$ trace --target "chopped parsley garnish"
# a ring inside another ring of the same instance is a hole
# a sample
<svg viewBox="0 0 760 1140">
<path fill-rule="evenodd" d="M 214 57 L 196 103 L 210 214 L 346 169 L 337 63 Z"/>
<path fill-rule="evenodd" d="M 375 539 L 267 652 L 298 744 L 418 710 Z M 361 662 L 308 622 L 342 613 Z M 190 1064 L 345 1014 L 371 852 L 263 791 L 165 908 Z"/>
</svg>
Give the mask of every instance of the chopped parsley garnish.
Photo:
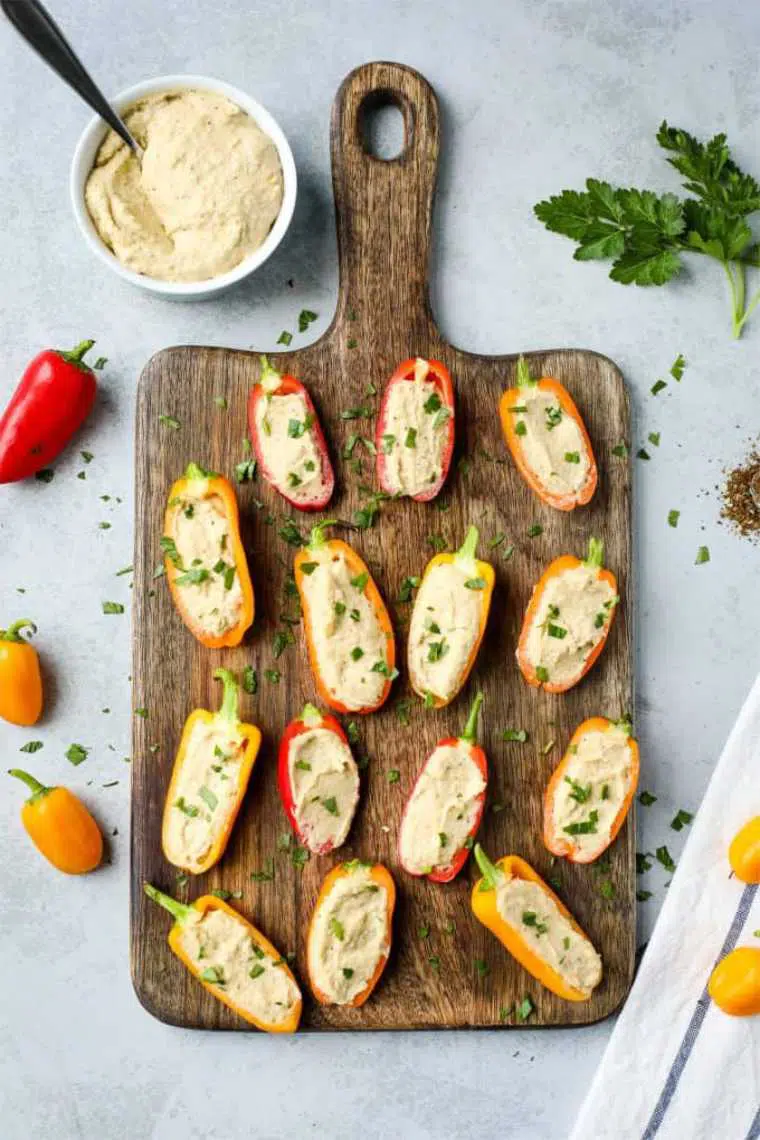
<svg viewBox="0 0 760 1140">
<path fill-rule="evenodd" d="M 418 927 L 417 933 L 420 940 L 425 940 L 429 938 L 430 932 L 430 928 L 429 924 L 425 923 L 421 923 Z"/>
<path fill-rule="evenodd" d="M 289 331 L 283 330 L 280 335 L 276 343 L 281 344 L 288 346 L 291 344 L 293 337 Z"/>
<path fill-rule="evenodd" d="M 322 805 L 328 813 L 334 816 L 338 816 L 339 812 L 337 801 L 335 796 L 333 796 L 322 799 Z"/>
<path fill-rule="evenodd" d="M 19 750 L 24 753 L 32 754 L 35 753 L 43 748 L 43 742 L 38 740 L 32 740 L 21 746 Z"/>
<path fill-rule="evenodd" d="M 255 963 L 252 967 L 249 972 L 249 977 L 254 980 L 256 979 L 265 973 L 265 967 L 259 963 Z"/>
<path fill-rule="evenodd" d="M 352 456 L 355 448 L 361 438 L 358 433 L 351 433 L 343 447 L 342 454 L 343 458 L 350 459 Z"/>
<path fill-rule="evenodd" d="M 580 835 L 597 834 L 598 814 L 597 810 L 592 810 L 588 818 L 589 819 L 573 822 L 564 827 L 563 831 L 567 834 L 574 836 Z"/>
<path fill-rule="evenodd" d="M 292 488 L 296 488 L 302 484 L 302 480 L 298 474 L 294 472 L 289 472 L 287 478 L 288 486 Z"/>
<path fill-rule="evenodd" d="M 622 442 L 612 447 L 612 454 L 618 457 L 624 458 L 628 456 L 629 452 L 627 444 L 621 441 Z"/>
<path fill-rule="evenodd" d="M 275 669 L 264 669 L 264 675 L 266 680 L 273 684 L 278 684 L 281 678 L 280 670 Z"/>
<path fill-rule="evenodd" d="M 202 785 L 198 790 L 198 795 L 206 804 L 210 811 L 214 811 L 218 805 L 218 798 L 213 792 L 204 785 Z"/>
<path fill-rule="evenodd" d="M 648 452 L 642 447 L 637 450 L 636 455 L 637 459 L 649 461 L 651 457 Z"/>
<path fill-rule="evenodd" d="M 214 397 L 214 402 L 217 407 L 221 410 L 227 410 L 228 406 L 228 402 L 225 396 L 218 395 Z"/>
<path fill-rule="evenodd" d="M 252 666 L 248 665 L 244 667 L 242 674 L 242 686 L 245 692 L 251 695 L 256 695 L 258 688 L 258 677 L 257 672 Z"/>
<path fill-rule="evenodd" d="M 527 731 L 523 729 L 505 729 L 502 733 L 502 740 L 509 742 L 518 742 L 523 743 L 527 741 L 528 737 Z"/>
<path fill-rule="evenodd" d="M 345 930 L 343 925 L 334 915 L 330 920 L 328 925 L 330 931 L 338 941 L 343 941 L 345 937 Z"/>
<path fill-rule="evenodd" d="M 434 695 L 430 690 L 426 690 L 424 700 L 424 709 L 430 709 L 434 707 Z"/>
<path fill-rule="evenodd" d="M 673 528 L 677 528 L 680 516 L 681 511 L 673 509 L 668 512 L 667 520 L 669 526 Z"/>
<path fill-rule="evenodd" d="M 445 425 L 451 417 L 452 413 L 448 407 L 442 406 L 437 412 L 433 421 L 433 426 L 434 430 L 439 428 Z"/>
<path fill-rule="evenodd" d="M 104 601 L 102 604 L 102 612 L 105 614 L 124 614 L 124 606 L 125 605 L 111 601 Z"/>
<path fill-rule="evenodd" d="M 484 978 L 490 973 L 490 967 L 486 961 L 482 959 L 476 958 L 474 961 L 474 965 L 479 977 Z"/>
<path fill-rule="evenodd" d="M 592 784 L 583 785 L 579 782 L 567 776 L 564 781 L 570 786 L 571 790 L 569 794 L 569 798 L 580 804 L 586 803 L 591 798 L 592 790 Z"/>
<path fill-rule="evenodd" d="M 292 520 L 288 519 L 278 531 L 278 536 L 289 545 L 296 547 L 300 547 L 304 545 L 304 539 L 302 533 Z"/>
<path fill-rule="evenodd" d="M 274 880 L 275 876 L 274 860 L 270 857 L 265 861 L 263 869 L 251 872 L 250 875 L 251 880 L 257 882 L 269 882 Z"/>
<path fill-rule="evenodd" d="M 421 583 L 421 578 L 416 576 L 408 576 L 403 579 L 400 588 L 398 598 L 398 603 L 408 603 L 412 598 L 414 589 L 418 588 Z"/>
<path fill-rule="evenodd" d="M 648 439 L 651 444 L 658 447 L 660 446 L 661 432 L 650 432 L 648 435 Z"/>
<path fill-rule="evenodd" d="M 394 784 L 399 783 L 400 779 L 400 771 L 396 769 L 390 769 L 387 774 L 387 782 L 390 784 Z"/>
<path fill-rule="evenodd" d="M 546 427 L 549 432 L 561 423 L 562 415 L 562 411 L 559 405 L 553 405 L 546 409 Z"/>
<path fill-rule="evenodd" d="M 201 566 L 192 566 L 174 579 L 175 585 L 179 586 L 198 585 L 208 580 L 210 576 L 209 570 Z"/>
<path fill-rule="evenodd" d="M 69 762 L 76 766 L 82 763 L 87 757 L 89 749 L 77 743 L 72 743 L 67 750 L 65 755 Z"/>
<path fill-rule="evenodd" d="M 546 933 L 549 928 L 547 923 L 539 920 L 535 911 L 523 911 L 522 916 L 522 920 L 523 924 L 535 930 L 538 936 Z"/>
<path fill-rule="evenodd" d="M 219 966 L 211 966 L 204 969 L 200 975 L 201 979 L 206 982 L 219 985 L 224 985 L 225 983 L 223 968 Z"/>
<path fill-rule="evenodd" d="M 487 545 L 489 549 L 495 549 L 502 545 L 506 540 L 506 536 L 505 532 L 498 532 L 494 537 L 487 541 Z"/>
<path fill-rule="evenodd" d="M 530 526 L 527 531 L 527 535 L 531 538 L 539 536 L 543 533 L 543 525 L 536 523 Z"/>
<path fill-rule="evenodd" d="M 636 852 L 636 874 L 639 875 L 644 874 L 650 870 L 652 866 L 651 859 L 648 853 Z"/>
<path fill-rule="evenodd" d="M 369 575 L 368 571 L 365 571 L 350 579 L 350 584 L 359 591 L 364 591 L 365 588 L 369 580 Z"/>
<path fill-rule="evenodd" d="M 255 477 L 257 467 L 257 463 L 256 459 L 246 459 L 235 465 L 234 473 L 236 481 L 240 484 L 252 481 Z"/>
<path fill-rule="evenodd" d="M 657 797 L 648 791 L 643 789 L 638 796 L 638 800 L 641 805 L 647 807 L 652 805 L 657 801 Z"/>
<path fill-rule="evenodd" d="M 177 568 L 182 569 L 182 562 L 174 540 L 168 536 L 162 536 L 159 543 L 161 550 L 173 565 Z"/>
<path fill-rule="evenodd" d="M 397 718 L 402 727 L 408 727 L 411 722 L 410 716 L 411 706 L 411 700 L 407 698 L 402 698 L 396 702 L 395 707 Z"/>
<path fill-rule="evenodd" d="M 433 392 L 424 403 L 423 407 L 425 412 L 429 414 L 433 414 L 441 408 L 441 400 L 439 396 L 436 392 Z"/>
<path fill-rule="evenodd" d="M 667 388 L 667 382 L 661 379 L 657 379 L 650 389 L 652 395 L 656 396 L 663 390 Z"/>
<path fill-rule="evenodd" d="M 600 799 L 603 801 L 608 801 L 610 794 L 610 789 L 609 784 L 605 783 L 602 787 L 600 793 Z"/>
<path fill-rule="evenodd" d="M 710 552 L 708 546 L 700 546 L 695 559 L 695 566 L 710 562 Z"/>
<path fill-rule="evenodd" d="M 83 449 L 80 453 L 81 457 L 85 464 L 89 464 L 94 459 L 94 455 L 90 452 Z"/>
<path fill-rule="evenodd" d="M 134 711 L 135 715 L 139 716 L 145 720 L 148 716 L 148 712 L 147 708 L 141 707 L 137 707 Z"/>
<path fill-rule="evenodd" d="M 300 312 L 298 319 L 298 327 L 300 334 L 306 331 L 311 323 L 317 320 L 318 314 L 312 311 L 305 309 Z"/>
<path fill-rule="evenodd" d="M 340 418 L 344 420 L 353 420 L 365 418 L 371 418 L 373 414 L 371 409 L 364 405 L 350 407 L 341 411 Z"/>
<path fill-rule="evenodd" d="M 565 452 L 564 456 L 565 462 L 572 464 L 580 464 L 580 454 L 577 450 L 572 452 Z"/>
<path fill-rule="evenodd" d="M 360 646 L 356 646 L 351 649 L 350 654 L 352 660 L 357 661 L 361 659 L 364 655 L 364 650 Z"/>
<path fill-rule="evenodd" d="M 399 673 L 398 669 L 392 667 L 382 660 L 378 660 L 371 668 L 371 672 L 379 673 L 390 680 L 394 680 L 398 677 Z"/>
<path fill-rule="evenodd" d="M 352 608 L 349 613 L 349 618 L 356 623 L 360 622 L 361 618 L 360 612 L 357 608 Z"/>
<path fill-rule="evenodd" d="M 519 1022 L 526 1022 L 536 1009 L 531 998 L 526 995 L 521 1003 L 515 1008 L 515 1014 Z"/>
<path fill-rule="evenodd" d="M 404 442 L 405 447 L 411 449 L 416 448 L 417 431 L 415 428 L 409 427 L 407 431 Z"/>
<path fill-rule="evenodd" d="M 599 889 L 601 894 L 605 899 L 610 900 L 616 896 L 616 891 L 614 885 L 610 879 L 605 879 L 601 881 Z"/>
<path fill-rule="evenodd" d="M 382 449 L 384 454 L 390 454 L 396 442 L 396 436 L 388 433 L 382 435 Z"/>
<path fill-rule="evenodd" d="M 173 806 L 190 818 L 196 818 L 199 814 L 199 807 L 187 803 L 184 797 L 179 797 L 175 802 Z"/>
<path fill-rule="evenodd" d="M 439 661 L 449 652 L 449 646 L 445 637 L 438 642 L 428 642 L 428 654 L 427 659 L 429 663 L 434 663 Z"/>
<path fill-rule="evenodd" d="M 679 832 L 693 821 L 693 814 L 683 809 L 679 809 L 672 821 L 670 825 L 673 830 Z"/>
<path fill-rule="evenodd" d="M 301 563 L 300 569 L 302 573 L 308 576 L 312 574 L 318 566 L 319 562 L 312 561 Z M 336 608 L 337 610 L 337 603 Z"/>
<path fill-rule="evenodd" d="M 349 349 L 353 349 L 358 346 L 358 342 L 356 338 L 351 337 L 347 339 L 346 346 Z"/>
<path fill-rule="evenodd" d="M 209 892 L 211 895 L 224 901 L 228 901 L 232 899 L 238 900 L 242 898 L 242 891 L 232 891 L 222 888 L 215 888 Z"/>
<path fill-rule="evenodd" d="M 350 743 L 357 745 L 360 741 L 360 734 L 358 724 L 356 721 L 352 720 L 347 723 L 346 728 L 346 733 Z"/>
<path fill-rule="evenodd" d="M 568 630 L 565 628 L 549 622 L 546 627 L 548 636 L 561 640 L 567 636 Z"/>
<path fill-rule="evenodd" d="M 302 437 L 313 425 L 315 418 L 313 414 L 309 412 L 304 421 L 300 421 L 293 418 L 288 420 L 287 436 L 295 439 Z"/>
<path fill-rule="evenodd" d="M 177 430 L 180 429 L 181 425 L 180 421 L 175 417 L 167 414 L 160 414 L 158 418 L 160 423 L 164 426 L 173 430 Z"/>
<path fill-rule="evenodd" d="M 430 966 L 434 971 L 438 972 L 440 969 L 440 960 L 439 956 L 435 955 L 428 956 L 428 962 Z"/>
<path fill-rule="evenodd" d="M 295 762 L 294 767 L 299 770 L 306 771 L 312 771 L 312 765 L 308 762 L 300 759 Z"/>
<path fill-rule="evenodd" d="M 447 544 L 446 540 L 442 535 L 434 534 L 427 535 L 426 541 L 437 554 L 445 550 Z"/>
<path fill-rule="evenodd" d="M 676 866 L 666 846 L 662 846 L 657 848 L 655 854 L 658 861 L 667 872 L 675 872 Z"/>
<path fill-rule="evenodd" d="M 345 603 L 339 601 L 334 603 L 334 611 L 337 616 L 341 616 L 345 613 L 347 608 Z M 310 565 L 309 563 L 304 565 Z"/>
<path fill-rule="evenodd" d="M 670 374 L 676 381 L 680 382 L 682 378 L 686 365 L 685 357 L 679 353 L 672 365 L 670 369 Z"/>
<path fill-rule="evenodd" d="M 343 975 L 346 980 L 352 980 L 354 973 L 354 969 L 347 967 L 343 967 L 342 970 Z M 350 348 L 350 341 L 349 346 Z"/>
<path fill-rule="evenodd" d="M 514 430 L 516 435 L 522 437 L 527 436 L 527 428 L 526 424 L 522 419 L 516 422 Z"/>
<path fill-rule="evenodd" d="M 536 666 L 536 677 L 538 681 L 544 683 L 548 682 L 549 678 L 549 673 L 547 669 L 543 666 Z"/>
<path fill-rule="evenodd" d="M 652 897 L 652 892 L 648 890 L 641 889 L 636 891 L 636 897 L 637 901 L 642 902 L 646 901 Z"/>
<path fill-rule="evenodd" d="M 477 577 L 465 580 L 464 584 L 465 588 L 472 590 L 482 590 L 486 588 L 486 581 L 481 577 Z"/>
<path fill-rule="evenodd" d="M 291 630 L 289 629 L 278 630 L 275 635 L 273 642 L 273 654 L 276 661 L 280 657 L 289 644 L 295 644 L 295 638 Z"/>
</svg>

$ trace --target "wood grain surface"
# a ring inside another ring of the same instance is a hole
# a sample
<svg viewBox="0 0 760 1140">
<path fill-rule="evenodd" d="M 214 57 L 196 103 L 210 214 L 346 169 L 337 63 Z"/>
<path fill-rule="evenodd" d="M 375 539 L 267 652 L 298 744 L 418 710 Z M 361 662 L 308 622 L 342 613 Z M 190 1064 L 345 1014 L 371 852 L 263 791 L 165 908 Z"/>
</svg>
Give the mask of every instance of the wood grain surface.
<svg viewBox="0 0 760 1140">
<path fill-rule="evenodd" d="M 334 101 L 331 142 L 339 246 L 340 292 L 335 319 L 326 334 L 312 346 L 271 359 L 307 382 L 322 417 L 339 479 L 328 515 L 346 520 L 367 498 L 358 485 L 376 483 L 369 456 L 360 475 L 340 454 L 351 431 L 371 436 L 371 421 L 344 422 L 340 410 L 364 403 L 376 408 L 383 386 L 400 359 L 416 355 L 444 360 L 453 375 L 457 401 L 457 446 L 452 473 L 437 503 L 386 503 L 372 530 L 342 532 L 367 559 L 395 618 L 401 662 L 410 607 L 396 601 L 404 577 L 420 574 L 432 554 L 431 535 L 456 548 L 473 521 L 481 530 L 481 554 L 496 564 L 496 587 L 489 625 L 475 671 L 466 689 L 450 707 L 434 713 L 413 697 L 407 727 L 398 703 L 412 696 L 403 670 L 383 711 L 359 720 L 365 768 L 359 809 L 346 847 L 297 869 L 277 843 L 288 827 L 276 788 L 276 749 L 281 730 L 315 694 L 301 633 L 275 662 L 273 642 L 288 600 L 284 592 L 295 551 L 277 533 L 289 517 L 305 532 L 316 519 L 295 512 L 260 478 L 239 488 L 244 539 L 256 595 L 256 623 L 241 648 L 212 652 L 197 644 L 174 611 L 164 580 L 154 580 L 167 489 L 190 460 L 230 475 L 243 456 L 248 391 L 259 373 L 256 354 L 216 348 L 180 347 L 163 350 L 148 363 L 140 380 L 136 424 L 136 524 L 133 705 L 148 712 L 133 719 L 131 956 L 134 985 L 142 1005 L 161 1020 L 186 1027 L 247 1028 L 189 976 L 165 945 L 170 918 L 143 896 L 145 879 L 188 900 L 217 887 L 243 893 L 237 904 L 283 952 L 293 952 L 305 997 L 303 1027 L 315 1029 L 421 1028 L 510 1025 L 501 1012 L 530 995 L 536 1025 L 581 1025 L 603 1018 L 621 1005 L 633 976 L 635 926 L 634 820 L 630 817 L 603 866 L 580 867 L 552 860 L 541 843 L 542 791 L 577 723 L 594 714 L 620 716 L 633 710 L 630 464 L 611 449 L 629 436 L 629 405 L 623 379 L 613 362 L 592 352 L 553 349 L 528 355 L 532 372 L 556 376 L 566 384 L 586 419 L 599 464 L 600 484 L 592 504 L 565 515 L 541 504 L 523 483 L 505 450 L 497 413 L 498 396 L 514 377 L 517 355 L 477 356 L 443 342 L 430 314 L 426 283 L 431 212 L 438 152 L 438 113 L 435 95 L 420 74 L 396 64 L 373 62 L 349 74 Z M 480 840 L 492 858 L 513 852 L 527 858 L 555 887 L 603 955 L 605 979 L 588 1003 L 570 1004 L 543 990 L 470 915 L 471 864 L 447 887 L 408 877 L 399 868 L 395 845 L 401 812 L 418 770 L 438 739 L 458 732 L 476 688 L 485 692 L 482 738 L 492 769 Z M 211 673 L 219 664 L 238 670 L 249 663 L 259 670 L 259 694 L 243 699 L 242 713 L 261 727 L 265 740 L 226 856 L 215 870 L 181 887 L 160 849 L 162 803 L 184 719 L 195 706 L 215 707 L 220 693 Z M 583 554 L 590 535 L 604 537 L 607 563 L 617 574 L 622 599 L 606 650 L 589 676 L 565 696 L 538 693 L 525 685 L 514 662 L 517 636 L 532 586 L 549 560 L 563 552 Z M 335 862 L 354 857 L 383 861 L 395 875 L 399 892 L 392 957 L 374 997 L 360 1010 L 317 1006 L 310 997 L 305 967 L 305 932 L 321 880 Z M 403 110 L 406 146 L 399 158 L 385 162 L 365 152 L 361 123 L 364 108 L 389 99 Z M 507 727 L 527 729 L 528 743 L 504 743 L 500 734 Z M 257 882 L 250 876 L 274 859 L 275 881 Z M 489 554 L 486 543 L 502 531 L 509 538 Z M 161 425 L 160 415 L 177 417 L 179 431 Z M 280 669 L 279 685 L 265 680 L 264 669 Z M 400 769 L 400 783 L 388 783 L 390 769 Z M 535 522 L 544 528 L 536 538 L 527 534 Z"/>
</svg>

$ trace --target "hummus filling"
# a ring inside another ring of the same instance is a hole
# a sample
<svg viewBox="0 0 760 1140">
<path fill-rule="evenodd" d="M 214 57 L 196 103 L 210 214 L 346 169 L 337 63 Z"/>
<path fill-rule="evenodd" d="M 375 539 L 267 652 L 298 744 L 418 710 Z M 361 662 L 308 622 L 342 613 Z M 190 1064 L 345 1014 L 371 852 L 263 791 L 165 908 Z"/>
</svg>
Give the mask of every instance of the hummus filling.
<svg viewBox="0 0 760 1140">
<path fill-rule="evenodd" d="M 436 697 L 447 701 L 459 688 L 479 633 L 483 591 L 466 586 L 466 582 L 476 582 L 463 566 L 455 562 L 434 565 L 424 578 L 417 595 L 411 619 L 408 643 L 408 666 L 417 692 L 430 692 Z"/>
<path fill-rule="evenodd" d="M 163 840 L 165 854 L 174 865 L 198 872 L 209 852 L 227 826 L 230 816 L 235 810 L 239 797 L 241 768 L 247 741 L 225 718 L 215 717 L 211 721 L 197 720 L 192 727 L 171 802 L 166 809 Z"/>
<path fill-rule="evenodd" d="M 613 823 L 630 788 L 631 776 L 631 756 L 628 733 L 623 727 L 615 725 L 604 731 L 595 730 L 586 732 L 577 740 L 565 771 L 564 778 L 555 791 L 552 808 L 553 825 L 556 838 L 569 839 L 582 852 L 597 851 L 609 841 Z"/>
<path fill-rule="evenodd" d="M 211 909 L 181 928 L 180 945 L 191 961 L 195 964 L 202 979 L 210 983 L 236 1005 L 265 1025 L 278 1025 L 291 1015 L 301 996 L 297 985 L 287 969 L 278 963 L 256 942 L 247 926 L 221 909 Z"/>
<path fill-rule="evenodd" d="M 278 215 L 283 201 L 283 175 L 276 146 L 248 114 L 220 94 L 201 90 L 176 90 L 147 96 L 133 103 L 121 116 L 144 152 L 141 162 L 114 131 L 109 131 L 96 156 L 85 190 L 85 203 L 99 237 L 123 265 L 138 273 L 164 281 L 189 282 L 214 278 L 233 269 L 264 242 Z"/>
<path fill-rule="evenodd" d="M 459 740 L 455 745 L 438 746 L 426 763 L 418 779 L 403 816 L 399 840 L 399 855 L 404 868 L 412 873 L 423 874 L 450 866 L 455 855 L 464 845 L 475 824 L 480 806 L 478 797 L 484 792 L 486 785 L 481 772 L 472 759 L 469 745 Z"/>
<path fill-rule="evenodd" d="M 526 410 L 512 413 L 525 460 L 545 487 L 555 494 L 573 494 L 581 490 L 587 479 L 590 467 L 590 458 L 582 432 L 574 419 L 566 414 L 553 394 L 543 391 L 538 386 L 520 387 L 517 407 Z"/>
<path fill-rule="evenodd" d="M 292 500 L 298 502 L 308 502 L 318 498 L 323 489 L 322 466 L 312 430 L 313 416 L 308 410 L 304 397 L 297 392 L 284 395 L 270 395 L 258 400 L 256 407 L 256 421 L 259 443 L 266 468 L 272 482 Z"/>
<path fill-rule="evenodd" d="M 454 410 L 442 401 L 437 385 L 427 379 L 429 368 L 428 362 L 418 358 L 413 380 L 402 380 L 391 385 L 384 408 L 385 428 L 380 442 L 385 458 L 386 482 L 391 493 L 414 495 L 424 492 L 441 478 L 443 458 L 448 436 L 447 424 Z"/>
<path fill-rule="evenodd" d="M 586 936 L 578 932 L 552 899 L 539 884 L 513 877 L 501 883 L 497 890 L 497 909 L 503 920 L 511 926 L 535 954 L 568 984 L 588 997 L 602 979 L 602 959 Z"/>
<path fill-rule="evenodd" d="M 342 553 L 318 549 L 310 553 L 310 559 L 305 565 L 302 587 L 308 607 L 309 623 L 320 675 L 331 696 L 351 711 L 377 704 L 380 700 L 387 680 L 388 664 L 388 638 L 363 590 L 363 583 L 358 580 Z"/>
<path fill-rule="evenodd" d="M 597 569 L 583 564 L 550 579 L 544 590 L 540 605 L 529 631 L 526 646 L 527 656 L 534 668 L 543 668 L 547 675 L 544 679 L 558 684 L 570 682 L 580 673 L 587 658 L 603 637 L 617 598 L 608 581 L 599 578 Z"/>
<path fill-rule="evenodd" d="M 206 497 L 186 495 L 170 504 L 173 509 L 168 537 L 175 542 L 177 575 L 173 581 L 183 592 L 184 607 L 194 622 L 211 635 L 220 636 L 239 622 L 243 603 L 243 591 L 236 571 L 230 527 L 223 501 L 217 494 Z"/>
<path fill-rule="evenodd" d="M 347 1004 L 365 989 L 376 971 L 379 961 L 389 953 L 389 933 L 387 919 L 387 893 L 385 888 L 372 880 L 369 867 L 359 866 L 353 873 L 337 878 L 328 895 L 316 912 L 309 936 L 308 950 L 309 972 L 317 988 L 328 997 L 333 1004 Z"/>
<path fill-rule="evenodd" d="M 347 838 L 359 795 L 359 779 L 358 770 L 350 749 L 335 733 L 325 728 L 317 727 L 297 735 L 291 742 L 288 757 L 289 772 L 294 804 L 294 813 L 300 830 L 308 847 L 315 852 L 340 846 Z"/>
</svg>

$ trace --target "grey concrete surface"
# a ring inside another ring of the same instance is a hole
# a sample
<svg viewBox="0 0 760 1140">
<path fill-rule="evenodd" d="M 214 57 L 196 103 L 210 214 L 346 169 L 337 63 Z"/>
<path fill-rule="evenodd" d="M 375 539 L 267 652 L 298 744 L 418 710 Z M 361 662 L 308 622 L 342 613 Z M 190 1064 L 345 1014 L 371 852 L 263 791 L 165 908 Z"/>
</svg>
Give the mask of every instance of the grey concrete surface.
<svg viewBox="0 0 760 1140">
<path fill-rule="evenodd" d="M 725 128 L 740 159 L 758 174 L 760 8 L 743 0 L 471 0 L 363 0 L 178 2 L 50 0 L 57 17 L 108 90 L 170 71 L 207 72 L 245 88 L 272 110 L 290 137 L 302 180 L 292 231 L 276 257 L 247 285 L 215 303 L 181 307 L 140 295 L 100 268 L 79 240 L 67 201 L 68 161 L 88 113 L 22 45 L 5 23 L 0 24 L 0 282 L 1 402 L 9 396 L 26 361 L 41 345 L 69 345 L 90 334 L 108 359 L 98 408 L 48 486 L 34 481 L 0 490 L 0 623 L 25 614 L 37 620 L 51 701 L 38 730 L 0 727 L 3 761 L 25 760 L 45 781 L 65 781 L 88 798 L 111 837 L 111 865 L 85 880 L 59 878 L 30 848 L 19 828 L 20 787 L 6 785 L 2 797 L 1 907 L 5 966 L 0 973 L 0 1133 L 8 1140 L 299 1140 L 303 1137 L 426 1140 L 561 1140 L 566 1134 L 610 1032 L 610 1023 L 579 1031 L 305 1037 L 288 1040 L 180 1032 L 151 1020 L 131 993 L 127 955 L 129 688 L 129 580 L 114 573 L 132 560 L 132 425 L 136 376 L 150 354 L 166 344 L 188 342 L 271 346 L 304 305 L 320 313 L 312 337 L 328 324 L 337 290 L 327 138 L 330 101 L 345 72 L 368 58 L 395 58 L 421 69 L 442 98 L 444 145 L 432 264 L 434 310 L 447 337 L 471 350 L 506 351 L 556 344 L 595 348 L 619 361 L 633 391 L 638 445 L 650 431 L 662 432 L 650 462 L 637 461 L 638 719 L 645 785 L 659 800 L 638 815 L 642 850 L 666 843 L 676 859 L 684 838 L 668 826 L 678 807 L 695 810 L 725 737 L 759 664 L 757 587 L 760 551 L 719 525 L 717 483 L 760 428 L 757 371 L 760 313 L 741 343 L 732 342 L 720 267 L 700 262 L 667 289 L 637 290 L 608 282 L 604 266 L 574 264 L 570 245 L 533 222 L 530 206 L 544 196 L 596 174 L 620 183 L 677 188 L 653 141 L 662 117 L 702 134 Z M 639 941 L 646 941 L 668 878 L 655 867 L 645 879 L 654 897 L 641 908 Z M 648 390 L 680 351 L 690 362 L 682 383 L 653 399 Z M 72 740 L 90 746 L 87 763 L 71 768 L 63 753 Z M 44 750 L 25 758 L 17 750 L 29 738 L 44 740 Z M 125 617 L 102 615 L 106 598 L 126 603 Z M 710 545 L 710 564 L 693 565 L 702 543 Z M 677 531 L 666 525 L 670 508 L 682 511 Z M 95 453 L 85 468 L 79 449 Z"/>
</svg>

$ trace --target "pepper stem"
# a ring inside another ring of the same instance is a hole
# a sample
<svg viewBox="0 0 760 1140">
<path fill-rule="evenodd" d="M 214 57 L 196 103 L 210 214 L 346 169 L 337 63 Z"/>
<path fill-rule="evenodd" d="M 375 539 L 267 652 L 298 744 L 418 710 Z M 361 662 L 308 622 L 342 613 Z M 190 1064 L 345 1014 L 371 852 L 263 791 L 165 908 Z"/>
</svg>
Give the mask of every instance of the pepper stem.
<svg viewBox="0 0 760 1140">
<path fill-rule="evenodd" d="M 322 720 L 322 716 L 318 708 L 311 703 L 307 703 L 304 707 L 300 718 L 303 723 L 309 726 L 314 726 L 320 724 Z"/>
<path fill-rule="evenodd" d="M 52 789 L 44 785 L 30 774 L 23 770 L 14 768 L 8 770 L 8 774 L 20 780 L 26 784 L 32 793 L 29 802 L 41 797 L 51 791 Z"/>
<path fill-rule="evenodd" d="M 460 739 L 470 744 L 474 745 L 477 740 L 477 734 L 478 718 L 484 699 L 482 692 L 478 692 L 475 697 L 466 723 Z"/>
<path fill-rule="evenodd" d="M 477 528 L 471 525 L 468 529 L 464 542 L 457 551 L 455 556 L 458 561 L 465 564 L 469 567 L 474 567 L 476 559 L 476 552 L 479 539 L 479 532 Z"/>
<path fill-rule="evenodd" d="M 239 685 L 236 675 L 231 671 L 225 668 L 219 668 L 214 671 L 213 677 L 223 683 L 223 695 L 222 702 L 217 715 L 235 724 L 239 723 Z"/>
<path fill-rule="evenodd" d="M 276 391 L 280 384 L 282 379 L 281 373 L 274 368 L 270 363 L 266 355 L 260 355 L 261 372 L 259 381 L 265 391 L 271 394 Z"/>
<path fill-rule="evenodd" d="M 503 872 L 487 857 L 480 844 L 476 843 L 474 849 L 475 859 L 483 877 L 483 883 L 480 890 L 496 890 L 504 878 Z"/>
<path fill-rule="evenodd" d="M 37 633 L 37 626 L 29 619 L 21 619 L 11 624 L 6 630 L 0 630 L 0 641 L 21 642 L 24 640 L 20 635 L 20 631 L 24 628 L 29 628 L 32 633 Z"/>
<path fill-rule="evenodd" d="M 170 913 L 179 924 L 186 923 L 195 911 L 194 907 L 182 903 L 154 887 L 151 883 L 144 882 L 144 890 L 147 896 Z"/>
<path fill-rule="evenodd" d="M 314 526 L 310 533 L 309 541 L 307 545 L 308 549 L 317 549 L 325 544 L 327 540 L 324 534 L 324 529 L 337 524 L 338 520 L 334 519 L 327 519 Z"/>
<path fill-rule="evenodd" d="M 518 388 L 535 386 L 538 382 L 531 377 L 529 366 L 522 355 L 518 358 L 516 380 Z"/>
<path fill-rule="evenodd" d="M 603 565 L 604 545 L 603 541 L 592 536 L 589 540 L 587 556 L 585 560 L 585 564 L 590 567 L 601 568 Z"/>
<path fill-rule="evenodd" d="M 215 473 L 202 467 L 195 462 L 191 462 L 187 467 L 185 471 L 185 478 L 189 480 L 206 480 L 215 477 Z"/>
<path fill-rule="evenodd" d="M 95 339 L 87 339 L 82 341 L 72 349 L 68 350 L 60 350 L 59 355 L 69 363 L 76 364 L 80 364 L 84 363 L 84 358 L 87 352 L 95 345 Z M 85 367 L 88 367 L 85 363 Z"/>
</svg>

